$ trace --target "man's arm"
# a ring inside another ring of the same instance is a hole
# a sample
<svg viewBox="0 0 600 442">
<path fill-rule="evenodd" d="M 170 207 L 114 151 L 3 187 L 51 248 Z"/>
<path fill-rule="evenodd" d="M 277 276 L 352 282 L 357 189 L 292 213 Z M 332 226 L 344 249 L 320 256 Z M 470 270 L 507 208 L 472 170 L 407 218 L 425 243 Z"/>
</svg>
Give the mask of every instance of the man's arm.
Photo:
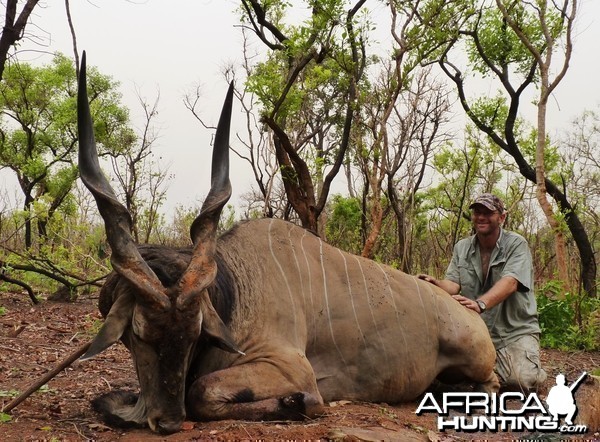
<svg viewBox="0 0 600 442">
<path fill-rule="evenodd" d="M 429 275 L 423 274 L 418 274 L 417 277 L 435 285 L 441 288 L 445 291 L 451 295 L 457 295 L 460 291 L 460 285 L 452 281 L 447 279 L 439 280 Z"/>
<path fill-rule="evenodd" d="M 505 276 L 499 280 L 485 293 L 475 300 L 459 295 L 452 296 L 464 306 L 477 312 L 478 313 L 482 313 L 477 301 L 483 301 L 488 309 L 497 305 L 517 291 L 518 286 L 518 282 L 513 276 Z"/>
<path fill-rule="evenodd" d="M 490 308 L 500 303 L 517 291 L 518 283 L 517 279 L 511 276 L 504 276 L 499 280 L 485 293 L 481 297 L 477 298 L 485 302 L 487 308 Z"/>
</svg>

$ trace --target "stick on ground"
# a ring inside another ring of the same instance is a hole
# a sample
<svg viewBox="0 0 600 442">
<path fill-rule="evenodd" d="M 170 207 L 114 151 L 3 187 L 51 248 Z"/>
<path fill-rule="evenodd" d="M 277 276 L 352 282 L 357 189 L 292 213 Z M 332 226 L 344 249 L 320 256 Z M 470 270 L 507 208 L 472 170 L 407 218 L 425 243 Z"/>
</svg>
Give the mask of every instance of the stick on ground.
<svg viewBox="0 0 600 442">
<path fill-rule="evenodd" d="M 91 344 L 91 341 L 84 344 L 63 360 L 52 370 L 47 373 L 39 379 L 26 390 L 4 407 L 0 412 L 8 413 L 41 387 L 53 378 L 64 369 L 71 365 L 71 364 L 85 353 Z"/>
</svg>

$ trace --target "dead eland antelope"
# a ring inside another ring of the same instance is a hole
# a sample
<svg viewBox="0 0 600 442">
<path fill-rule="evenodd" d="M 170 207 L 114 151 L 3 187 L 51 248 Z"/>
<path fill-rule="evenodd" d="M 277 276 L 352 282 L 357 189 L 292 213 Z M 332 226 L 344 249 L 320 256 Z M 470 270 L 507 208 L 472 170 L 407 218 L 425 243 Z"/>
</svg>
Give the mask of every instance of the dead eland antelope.
<svg viewBox="0 0 600 442">
<path fill-rule="evenodd" d="M 131 235 L 131 218 L 100 171 L 86 89 L 85 52 L 80 72 L 78 100 L 79 166 L 82 180 L 95 197 L 112 251 L 111 261 L 114 270 L 100 292 L 99 307 L 106 320 L 83 359 L 93 357 L 120 339 L 131 352 L 141 387 L 137 398 L 112 392 L 94 401 L 109 423 L 120 426 L 148 426 L 155 431 L 170 433 L 178 431 L 186 417 L 197 420 L 236 419 L 253 420 L 313 417 L 323 412 L 323 402 L 340 399 L 394 403 L 416 398 L 438 377 L 448 380 L 471 380 L 490 393 L 499 387 L 494 371 L 495 351 L 483 320 L 436 287 L 393 268 L 338 250 L 302 228 L 282 220 L 266 219 L 244 222 L 218 238 L 216 232 L 221 210 L 231 195 L 228 150 L 233 91 L 230 85 L 217 129 L 213 150 L 211 189 L 191 228 L 192 248 L 135 245 Z"/>
</svg>

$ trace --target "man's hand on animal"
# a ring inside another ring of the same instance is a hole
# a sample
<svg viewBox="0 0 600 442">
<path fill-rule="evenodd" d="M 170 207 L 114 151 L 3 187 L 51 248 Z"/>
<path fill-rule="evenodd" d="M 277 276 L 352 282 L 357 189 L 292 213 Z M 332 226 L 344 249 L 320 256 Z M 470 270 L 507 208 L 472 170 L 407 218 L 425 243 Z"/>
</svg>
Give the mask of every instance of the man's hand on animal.
<svg viewBox="0 0 600 442">
<path fill-rule="evenodd" d="M 481 307 L 479 303 L 475 300 L 465 297 L 461 295 L 452 295 L 452 298 L 459 302 L 461 305 L 480 314 L 483 312 Z"/>
<path fill-rule="evenodd" d="M 460 290 L 460 286 L 452 281 L 446 279 L 440 280 L 430 275 L 424 274 L 418 274 L 417 277 L 418 278 L 439 287 L 446 292 L 452 295 L 458 294 Z"/>
</svg>

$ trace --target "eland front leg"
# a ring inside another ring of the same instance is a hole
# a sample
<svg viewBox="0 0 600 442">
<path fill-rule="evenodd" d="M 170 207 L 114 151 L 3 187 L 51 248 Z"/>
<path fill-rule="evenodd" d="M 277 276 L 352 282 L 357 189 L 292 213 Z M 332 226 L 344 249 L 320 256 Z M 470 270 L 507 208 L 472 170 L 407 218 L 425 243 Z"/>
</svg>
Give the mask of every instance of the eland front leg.
<svg viewBox="0 0 600 442">
<path fill-rule="evenodd" d="M 324 412 L 323 400 L 317 389 L 314 373 L 305 358 L 294 364 L 286 363 L 281 366 L 271 360 L 267 362 L 252 362 L 220 370 L 203 376 L 194 381 L 188 390 L 187 401 L 187 408 L 190 418 L 202 420 L 237 419 L 246 420 L 299 420 L 316 417 Z M 289 367 L 293 372 L 284 372 Z"/>
</svg>

